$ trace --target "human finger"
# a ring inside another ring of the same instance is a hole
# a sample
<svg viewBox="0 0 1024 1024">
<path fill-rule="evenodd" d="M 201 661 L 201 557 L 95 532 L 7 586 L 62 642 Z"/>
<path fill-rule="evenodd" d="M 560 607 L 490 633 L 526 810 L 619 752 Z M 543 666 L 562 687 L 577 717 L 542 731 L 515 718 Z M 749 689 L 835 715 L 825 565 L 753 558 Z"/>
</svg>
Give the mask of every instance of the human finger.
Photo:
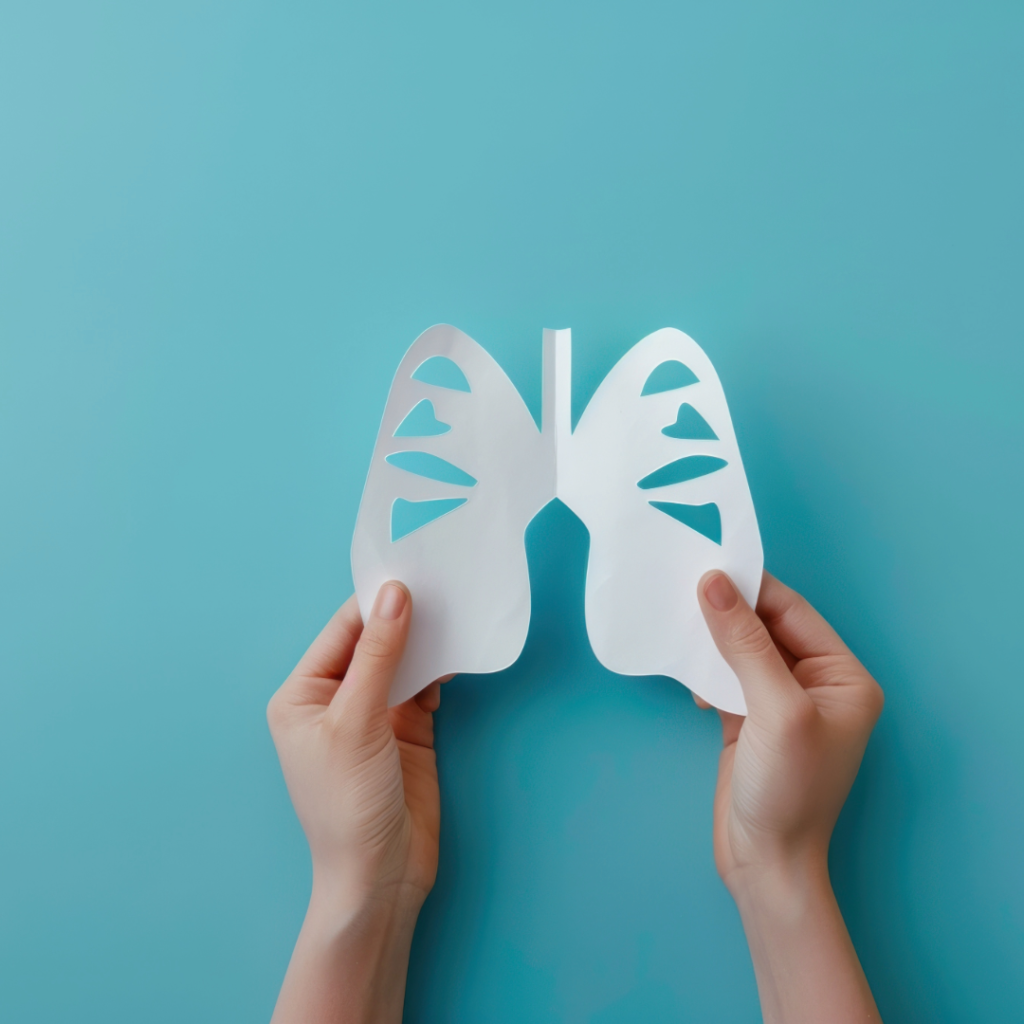
<svg viewBox="0 0 1024 1024">
<path fill-rule="evenodd" d="M 388 709 L 387 714 L 395 738 L 398 743 L 433 748 L 433 713 L 422 705 L 421 698 L 436 684 L 432 684 L 420 694 Z"/>
<path fill-rule="evenodd" d="M 849 649 L 835 631 L 804 597 L 769 574 L 765 571 L 757 604 L 757 613 L 765 623 L 774 639 L 799 660 L 807 658 L 850 654 Z"/>
<path fill-rule="evenodd" d="M 698 596 L 704 616 L 717 647 L 739 679 L 748 708 L 753 715 L 764 712 L 774 713 L 791 708 L 793 703 L 808 699 L 787 666 L 764 624 L 725 573 L 716 570 L 705 574 L 698 583 Z"/>
<path fill-rule="evenodd" d="M 719 710 L 722 727 L 723 747 L 727 747 L 734 743 L 738 740 L 741 728 L 745 719 L 744 716 Z"/>
<path fill-rule="evenodd" d="M 348 669 L 355 646 L 363 627 L 356 597 L 353 593 L 334 614 L 307 650 L 295 667 L 294 673 L 302 675 L 332 677 L 340 681 Z"/>
<path fill-rule="evenodd" d="M 437 710 L 440 704 L 441 696 L 441 685 L 444 679 L 437 679 L 413 698 L 417 705 L 423 710 L 429 713 L 432 713 Z"/>
<path fill-rule="evenodd" d="M 338 609 L 305 653 L 274 698 L 292 705 L 326 705 L 330 703 L 350 663 L 355 646 L 362 630 L 362 622 L 354 594 Z"/>
<path fill-rule="evenodd" d="M 404 585 L 396 581 L 389 581 L 380 588 L 370 614 L 357 643 L 344 679 L 332 702 L 332 707 L 344 703 L 346 716 L 353 715 L 364 719 L 374 714 L 386 714 L 389 690 L 405 648 L 411 613 L 411 597 Z"/>
</svg>

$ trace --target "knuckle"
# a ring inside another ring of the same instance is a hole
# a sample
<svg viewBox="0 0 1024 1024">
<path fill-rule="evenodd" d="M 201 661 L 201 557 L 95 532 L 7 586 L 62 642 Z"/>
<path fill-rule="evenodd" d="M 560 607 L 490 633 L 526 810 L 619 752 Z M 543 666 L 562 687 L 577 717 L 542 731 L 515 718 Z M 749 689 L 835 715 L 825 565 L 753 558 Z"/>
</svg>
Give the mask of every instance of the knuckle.
<svg viewBox="0 0 1024 1024">
<path fill-rule="evenodd" d="M 284 700 L 281 695 L 281 691 L 279 689 L 270 699 L 267 705 L 266 712 L 268 725 L 272 734 L 281 728 L 284 722 L 285 716 Z"/>
<path fill-rule="evenodd" d="M 849 654 L 825 663 L 826 669 L 825 678 L 830 682 L 837 682 L 845 685 L 850 696 L 852 705 L 861 709 L 873 724 L 881 715 L 885 701 L 884 691 L 877 681 L 856 658 Z"/>
<path fill-rule="evenodd" d="M 813 607 L 807 598 L 795 591 L 790 590 L 791 596 L 785 607 L 785 614 L 799 621 L 806 621 L 809 615 L 816 613 Z"/>
<path fill-rule="evenodd" d="M 745 657 L 755 659 L 760 659 L 774 649 L 774 643 L 761 621 L 753 616 L 748 616 L 735 626 L 729 638 L 729 646 L 735 654 Z"/>
<path fill-rule="evenodd" d="M 382 661 L 390 659 L 395 653 L 396 646 L 389 636 L 376 629 L 367 629 L 363 634 L 358 645 L 363 656 L 373 661 Z"/>
<path fill-rule="evenodd" d="M 346 713 L 336 705 L 332 704 L 327 709 L 322 720 L 322 726 L 333 740 L 344 740 L 351 730 L 351 715 Z"/>
<path fill-rule="evenodd" d="M 877 721 L 883 710 L 885 702 L 885 696 L 881 686 L 877 682 L 874 678 L 869 676 L 867 684 L 864 691 L 865 703 L 867 710 L 873 721 Z"/>
<path fill-rule="evenodd" d="M 788 748 L 794 746 L 805 740 L 818 727 L 819 719 L 817 709 L 811 700 L 805 698 L 801 700 L 794 700 L 781 709 L 781 721 L 779 729 L 782 740 Z"/>
<path fill-rule="evenodd" d="M 759 593 L 757 604 L 757 612 L 768 616 L 773 620 L 781 618 L 793 608 L 795 601 L 801 597 L 797 592 L 778 579 L 766 574 Z"/>
<path fill-rule="evenodd" d="M 793 702 L 793 706 L 789 709 L 788 719 L 792 728 L 802 734 L 806 733 L 817 726 L 819 719 L 817 708 L 812 701 L 803 694 L 801 694 L 802 699 Z"/>
<path fill-rule="evenodd" d="M 355 708 L 336 708 L 332 706 L 326 712 L 322 723 L 327 733 L 330 750 L 348 755 L 361 755 L 385 745 L 389 734 L 386 728 L 388 722 L 386 717 L 369 719 Z"/>
</svg>

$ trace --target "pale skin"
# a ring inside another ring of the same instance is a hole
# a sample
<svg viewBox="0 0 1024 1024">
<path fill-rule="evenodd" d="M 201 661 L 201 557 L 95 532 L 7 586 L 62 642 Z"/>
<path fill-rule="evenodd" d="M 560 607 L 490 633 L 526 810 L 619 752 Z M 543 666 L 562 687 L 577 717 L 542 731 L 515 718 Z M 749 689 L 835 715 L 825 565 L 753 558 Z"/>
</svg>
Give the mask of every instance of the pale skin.
<svg viewBox="0 0 1024 1024">
<path fill-rule="evenodd" d="M 440 679 L 410 701 L 389 710 L 386 697 L 407 637 L 413 601 L 400 583 L 384 585 L 364 627 L 353 597 L 337 612 L 269 704 L 268 718 L 291 797 L 310 846 L 313 865 L 312 897 L 273 1015 L 274 1024 L 393 1024 L 401 1022 L 409 953 L 418 913 L 435 880 L 438 859 L 439 793 L 433 742 L 433 713 L 440 704 Z M 713 836 L 716 867 L 739 909 L 750 948 L 764 1019 L 771 1024 L 859 1024 L 881 1020 L 831 888 L 826 860 L 833 827 L 859 768 L 866 744 L 883 705 L 881 689 L 833 630 L 804 599 L 766 573 L 755 612 L 722 573 L 711 572 L 698 583 L 698 595 L 713 638 L 740 680 L 748 707 L 747 718 L 722 713 L 723 742 L 715 800 Z"/>
</svg>

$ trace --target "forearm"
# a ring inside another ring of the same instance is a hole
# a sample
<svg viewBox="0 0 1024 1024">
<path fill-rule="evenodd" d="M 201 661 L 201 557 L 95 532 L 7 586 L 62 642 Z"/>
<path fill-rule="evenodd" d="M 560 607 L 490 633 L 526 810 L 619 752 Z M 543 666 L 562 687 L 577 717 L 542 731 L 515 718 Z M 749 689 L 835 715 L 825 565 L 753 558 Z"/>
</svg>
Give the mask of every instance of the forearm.
<svg viewBox="0 0 1024 1024">
<path fill-rule="evenodd" d="M 403 899 L 374 899 L 351 902 L 325 897 L 315 889 L 275 1007 L 272 1024 L 401 1024 L 409 954 L 420 903 Z"/>
<path fill-rule="evenodd" d="M 741 914 L 755 970 L 764 1021 L 769 1024 L 864 1024 L 881 1020 L 831 887 L 825 863 L 769 870 L 735 885 L 734 894 Z"/>
</svg>

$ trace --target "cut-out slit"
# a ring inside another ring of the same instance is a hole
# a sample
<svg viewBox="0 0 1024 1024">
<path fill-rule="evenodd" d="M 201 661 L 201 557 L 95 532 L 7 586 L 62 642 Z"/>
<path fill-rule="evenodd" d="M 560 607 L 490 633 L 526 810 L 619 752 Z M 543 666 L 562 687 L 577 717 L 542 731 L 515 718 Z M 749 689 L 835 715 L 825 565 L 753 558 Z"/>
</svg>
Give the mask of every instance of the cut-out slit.
<svg viewBox="0 0 1024 1024">
<path fill-rule="evenodd" d="M 443 356 L 432 356 L 423 362 L 412 374 L 412 378 L 428 384 L 452 390 L 470 393 L 471 388 L 463 372 L 453 360 Z"/>
<path fill-rule="evenodd" d="M 695 505 L 658 501 L 649 501 L 650 505 L 673 518 L 720 545 L 722 532 L 720 510 L 716 503 Z"/>
<path fill-rule="evenodd" d="M 402 421 L 395 431 L 393 437 L 420 437 L 440 435 L 446 433 L 451 430 L 450 424 L 437 420 L 432 402 L 427 399 L 423 399 L 415 406 Z"/>
<path fill-rule="evenodd" d="M 453 464 L 439 457 L 426 452 L 416 451 L 399 451 L 385 457 L 388 463 L 413 474 L 446 483 L 470 487 L 477 483 L 476 479 Z"/>
<path fill-rule="evenodd" d="M 689 367 L 677 360 L 669 360 L 661 363 L 651 372 L 646 381 L 641 392 L 641 396 L 645 396 L 678 389 L 699 382 L 698 378 Z"/>
<path fill-rule="evenodd" d="M 704 455 L 693 455 L 676 460 L 661 467 L 639 481 L 637 486 L 643 489 L 657 488 L 691 480 L 710 474 L 727 465 L 727 461 L 717 457 Z"/>
<path fill-rule="evenodd" d="M 718 440 L 717 435 L 700 413 L 691 405 L 684 403 L 678 409 L 676 421 L 662 429 L 663 434 L 670 437 L 680 439 L 709 440 Z"/>
<path fill-rule="evenodd" d="M 394 542 L 454 510 L 466 502 L 466 498 L 439 499 L 420 501 L 411 501 L 398 497 L 392 504 L 391 515 L 391 541 Z"/>
</svg>

